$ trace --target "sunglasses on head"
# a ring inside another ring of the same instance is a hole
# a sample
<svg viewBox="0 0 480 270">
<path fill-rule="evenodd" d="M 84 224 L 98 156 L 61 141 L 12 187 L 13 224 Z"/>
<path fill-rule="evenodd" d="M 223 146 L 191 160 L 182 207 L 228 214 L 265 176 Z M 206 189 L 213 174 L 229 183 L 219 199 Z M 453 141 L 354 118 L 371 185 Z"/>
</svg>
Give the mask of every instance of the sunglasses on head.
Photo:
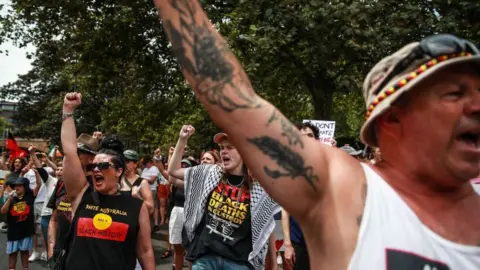
<svg viewBox="0 0 480 270">
<path fill-rule="evenodd" d="M 96 168 L 98 168 L 100 170 L 106 170 L 110 168 L 110 167 L 114 168 L 114 165 L 109 162 L 99 162 L 101 163 L 96 163 L 88 164 L 87 167 L 87 171 L 92 171 Z"/>
<path fill-rule="evenodd" d="M 376 94 L 393 78 L 404 71 L 409 66 L 415 61 L 423 59 L 426 55 L 434 59 L 443 56 L 464 53 L 469 53 L 473 55 L 478 55 L 480 52 L 478 48 L 474 44 L 467 40 L 461 39 L 455 36 L 447 34 L 441 34 L 439 35 L 430 36 L 422 40 L 418 46 L 408 55 L 394 66 L 392 70 L 383 80 L 378 86 L 373 93 Z"/>
</svg>

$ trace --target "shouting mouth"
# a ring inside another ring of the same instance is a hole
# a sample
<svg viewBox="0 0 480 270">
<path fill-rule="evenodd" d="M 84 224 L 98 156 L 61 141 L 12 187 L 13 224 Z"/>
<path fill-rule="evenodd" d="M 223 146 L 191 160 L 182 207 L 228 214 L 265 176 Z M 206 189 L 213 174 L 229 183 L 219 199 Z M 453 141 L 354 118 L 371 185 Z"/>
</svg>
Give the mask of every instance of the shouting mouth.
<svg viewBox="0 0 480 270">
<path fill-rule="evenodd" d="M 230 163 L 231 159 L 228 157 L 222 157 L 222 162 L 223 160 L 224 165 L 228 165 Z"/>
<path fill-rule="evenodd" d="M 105 179 L 104 178 L 102 175 L 94 175 L 95 185 L 97 187 L 102 185 L 103 184 Z"/>
<path fill-rule="evenodd" d="M 478 128 L 476 129 L 472 129 L 464 132 L 458 135 L 455 139 L 465 150 L 472 152 L 480 152 L 480 147 L 479 149 L 480 143 L 480 129 Z"/>
</svg>

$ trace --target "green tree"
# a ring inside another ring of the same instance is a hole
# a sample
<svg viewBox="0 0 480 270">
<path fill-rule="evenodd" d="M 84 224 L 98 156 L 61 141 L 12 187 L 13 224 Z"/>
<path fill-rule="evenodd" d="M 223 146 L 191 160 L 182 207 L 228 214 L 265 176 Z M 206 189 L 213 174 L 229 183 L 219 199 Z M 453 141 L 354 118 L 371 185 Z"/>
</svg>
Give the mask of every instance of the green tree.
<svg viewBox="0 0 480 270">
<path fill-rule="evenodd" d="M 198 149 L 211 147 L 211 135 L 217 130 L 193 96 L 178 69 L 152 3 L 148 1 L 92 1 L 12 0 L 12 8 L 0 17 L 0 42 L 12 40 L 21 47 L 31 44 L 36 47 L 32 70 L 13 83 L 2 88 L 0 94 L 1 98 L 15 98 L 19 100 L 20 112 L 17 118 L 20 128 L 20 135 L 53 138 L 59 137 L 61 107 L 64 94 L 75 89 L 84 94 L 84 103 L 76 117 L 79 132 L 91 132 L 98 128 L 107 133 L 116 133 L 137 148 L 143 145 L 169 145 L 175 142 L 180 125 L 189 122 L 197 127 L 197 137 L 192 142 Z M 376 61 L 407 43 L 433 33 L 450 32 L 480 42 L 480 3 L 469 1 L 412 0 L 400 2 L 391 0 L 379 1 L 295 1 L 289 0 L 235 1 L 204 0 L 203 3 L 210 17 L 244 65 L 256 90 L 294 121 L 310 118 L 337 121 L 337 134 L 341 136 L 356 136 L 363 120 L 363 111 L 360 90 L 364 76 Z"/>
</svg>

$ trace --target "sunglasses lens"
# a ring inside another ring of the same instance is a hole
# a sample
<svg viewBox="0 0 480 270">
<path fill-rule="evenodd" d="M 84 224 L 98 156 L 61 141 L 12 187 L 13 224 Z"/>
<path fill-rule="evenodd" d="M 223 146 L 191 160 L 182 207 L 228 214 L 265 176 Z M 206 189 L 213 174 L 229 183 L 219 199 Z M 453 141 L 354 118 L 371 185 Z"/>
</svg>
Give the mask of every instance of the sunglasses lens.
<svg viewBox="0 0 480 270">
<path fill-rule="evenodd" d="M 101 170 L 105 170 L 109 168 L 110 166 L 111 165 L 107 162 L 100 162 L 102 163 L 98 163 L 98 168 Z"/>
<path fill-rule="evenodd" d="M 110 165 L 111 166 L 109 162 L 102 162 L 100 163 L 94 163 L 87 165 L 87 171 L 92 171 L 96 168 L 98 168 L 100 170 L 104 170 L 109 169 Z"/>
</svg>

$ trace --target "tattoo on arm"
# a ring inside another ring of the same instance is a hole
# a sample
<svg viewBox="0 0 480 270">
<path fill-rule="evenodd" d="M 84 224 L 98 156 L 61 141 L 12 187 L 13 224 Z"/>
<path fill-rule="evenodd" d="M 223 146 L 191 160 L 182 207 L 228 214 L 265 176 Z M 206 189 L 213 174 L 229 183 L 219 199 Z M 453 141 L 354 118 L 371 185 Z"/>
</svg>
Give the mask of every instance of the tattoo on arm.
<svg viewBox="0 0 480 270">
<path fill-rule="evenodd" d="M 319 179 L 314 173 L 312 166 L 306 166 L 303 157 L 297 153 L 293 151 L 287 146 L 283 145 L 277 140 L 267 136 L 257 137 L 247 140 L 277 163 L 281 170 L 270 169 L 266 166 L 264 167 L 264 171 L 270 178 L 277 179 L 281 177 L 290 177 L 293 179 L 299 177 L 305 180 L 312 188 L 315 192 L 317 190 L 316 185 Z"/>
<path fill-rule="evenodd" d="M 362 186 L 361 195 L 363 204 L 363 208 L 365 208 L 366 199 L 367 195 L 367 184 L 365 184 Z M 362 209 L 362 213 L 357 217 L 357 225 L 360 226 L 363 218 L 364 209 Z"/>
<path fill-rule="evenodd" d="M 173 9 L 178 12 L 179 18 L 179 22 L 178 26 L 174 25 L 171 19 L 164 19 L 163 22 L 164 27 L 170 38 L 173 50 L 180 66 L 186 72 L 188 76 L 193 78 L 193 82 L 192 86 L 198 95 L 203 96 L 209 104 L 216 105 L 227 113 L 239 109 L 261 108 L 261 104 L 258 97 L 254 92 L 252 87 L 245 73 L 241 69 L 239 64 L 236 65 L 231 59 L 235 59 L 224 40 L 210 27 L 210 23 L 205 15 L 201 14 L 202 10 L 196 1 L 182 0 L 174 0 L 169 2 Z"/>
<path fill-rule="evenodd" d="M 302 140 L 301 135 L 298 131 L 286 118 L 282 117 L 277 114 L 277 110 L 278 109 L 274 108 L 273 112 L 266 125 L 266 127 L 270 126 L 271 124 L 277 120 L 279 119 L 282 132 L 281 135 L 287 138 L 288 142 L 290 146 L 294 146 L 298 145 L 299 147 L 303 149 L 304 145 Z"/>
</svg>

